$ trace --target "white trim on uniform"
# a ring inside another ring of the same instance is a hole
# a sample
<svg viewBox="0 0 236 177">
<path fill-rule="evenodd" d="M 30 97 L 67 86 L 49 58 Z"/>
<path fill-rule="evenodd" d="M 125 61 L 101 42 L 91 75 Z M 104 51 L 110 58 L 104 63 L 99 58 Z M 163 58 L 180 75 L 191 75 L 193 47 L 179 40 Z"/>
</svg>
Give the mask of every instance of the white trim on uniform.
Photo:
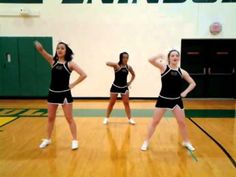
<svg viewBox="0 0 236 177">
<path fill-rule="evenodd" d="M 182 108 L 177 104 L 172 108 L 169 109 L 173 110 L 177 107 L 178 107 L 182 110 L 184 110 L 184 107 Z"/>
<path fill-rule="evenodd" d="M 125 65 L 125 67 L 129 72 L 129 65 L 127 65 L 129 64 Z"/>
<path fill-rule="evenodd" d="M 126 90 L 125 93 L 120 93 L 124 95 L 129 94 L 129 90 Z"/>
<path fill-rule="evenodd" d="M 120 87 L 122 86 L 118 86 L 113 83 L 112 85 L 113 85 L 118 88 L 124 88 L 129 87 L 127 85 L 125 86 Z"/>
<path fill-rule="evenodd" d="M 164 74 L 160 76 L 163 77 L 171 71 L 170 67 L 166 73 L 162 73 Z"/>
<path fill-rule="evenodd" d="M 66 67 L 64 63 L 63 65 L 64 67 L 69 74 L 71 74 L 71 73 Z M 69 66 L 68 65 L 68 67 L 69 67 Z"/>
<path fill-rule="evenodd" d="M 117 72 L 121 70 L 121 66 L 119 69 L 120 70 L 115 70 L 115 72 Z"/>
<path fill-rule="evenodd" d="M 129 93 L 129 90 L 126 90 L 125 93 L 117 92 L 109 92 L 112 94 L 118 94 L 125 95 Z"/>
<path fill-rule="evenodd" d="M 65 96 L 63 104 L 67 104 L 68 102 L 66 97 Z"/>
<path fill-rule="evenodd" d="M 58 64 L 62 64 L 66 71 L 70 74 L 71 74 L 71 71 L 68 70 L 65 65 L 67 63 L 61 63 L 58 61 L 51 67 L 53 68 Z M 68 67 L 69 67 L 69 66 L 68 65 Z"/>
<path fill-rule="evenodd" d="M 48 90 L 55 93 L 61 93 L 66 92 L 71 90 L 69 89 L 65 90 L 57 91 L 50 89 Z"/>
<path fill-rule="evenodd" d="M 179 68 L 180 67 L 176 68 L 172 68 L 169 64 L 168 67 L 172 70 L 173 70 L 177 71 Z"/>
<path fill-rule="evenodd" d="M 54 68 L 58 63 L 58 61 L 56 61 L 56 63 L 51 67 Z"/>
<path fill-rule="evenodd" d="M 159 97 L 170 100 L 175 100 L 181 98 L 180 96 L 178 97 L 172 98 L 174 97 L 165 97 L 161 95 L 159 95 Z"/>
<path fill-rule="evenodd" d="M 182 78 L 183 76 L 182 77 L 183 74 L 178 70 L 182 68 L 178 67 L 177 69 L 172 68 L 168 65 L 169 68 L 167 72 L 160 76 L 163 77 L 164 76 L 172 70 L 175 71 L 177 71 Z"/>
<path fill-rule="evenodd" d="M 183 76 L 183 75 L 178 69 L 177 71 L 182 78 Z M 180 69 L 180 68 L 179 67 L 179 69 Z"/>
<path fill-rule="evenodd" d="M 121 70 L 123 68 L 125 68 L 129 73 L 129 66 L 127 64 L 128 68 L 127 69 L 126 65 L 122 67 L 121 66 L 119 70 L 115 70 L 115 72 L 117 72 Z"/>
</svg>

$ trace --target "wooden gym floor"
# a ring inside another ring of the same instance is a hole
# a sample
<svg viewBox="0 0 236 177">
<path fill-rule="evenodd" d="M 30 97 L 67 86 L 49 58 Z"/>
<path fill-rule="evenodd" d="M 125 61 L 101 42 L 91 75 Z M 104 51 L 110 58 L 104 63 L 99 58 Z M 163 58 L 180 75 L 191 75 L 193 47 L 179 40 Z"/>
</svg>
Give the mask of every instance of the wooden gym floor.
<svg viewBox="0 0 236 177">
<path fill-rule="evenodd" d="M 185 100 L 186 118 L 189 134 L 192 143 L 196 148 L 196 152 L 190 152 L 181 146 L 181 139 L 177 124 L 170 111 L 166 113 L 152 138 L 149 151 L 143 152 L 139 150 L 146 134 L 147 126 L 151 119 L 155 101 L 130 100 L 133 116 L 138 124 L 134 126 L 128 124 L 123 109 L 123 104 L 119 100 L 115 105 L 110 124 L 105 126 L 102 122 L 108 102 L 107 100 L 100 101 L 96 100 L 75 100 L 73 112 L 77 124 L 80 147 L 77 151 L 70 150 L 71 137 L 68 126 L 65 119 L 61 108 L 59 108 L 53 136 L 53 143 L 43 150 L 38 148 L 39 143 L 45 135 L 45 131 L 47 120 L 47 104 L 45 100 L 0 100 L 0 177 L 82 177 L 192 177 L 236 177 L 236 171 L 235 163 L 236 155 L 236 130 L 235 107 L 235 100 Z"/>
</svg>

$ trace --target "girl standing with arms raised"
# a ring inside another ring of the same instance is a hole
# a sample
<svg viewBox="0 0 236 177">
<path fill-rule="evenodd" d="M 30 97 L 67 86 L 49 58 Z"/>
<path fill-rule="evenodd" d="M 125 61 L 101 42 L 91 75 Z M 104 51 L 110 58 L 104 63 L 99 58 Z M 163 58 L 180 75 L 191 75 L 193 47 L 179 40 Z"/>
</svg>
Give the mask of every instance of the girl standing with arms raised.
<svg viewBox="0 0 236 177">
<path fill-rule="evenodd" d="M 183 142 L 182 145 L 192 151 L 196 149 L 192 145 L 189 140 L 186 126 L 185 121 L 185 114 L 183 104 L 181 97 L 186 97 L 187 95 L 196 85 L 194 81 L 186 71 L 178 67 L 180 59 L 180 53 L 176 50 L 171 50 L 168 54 L 168 65 L 163 63 L 164 56 L 160 55 L 150 59 L 149 62 L 160 70 L 161 74 L 161 78 L 162 86 L 160 94 L 157 100 L 156 107 L 154 113 L 153 118 L 148 128 L 147 136 L 141 148 L 144 151 L 148 149 L 150 139 L 167 108 L 172 109 L 172 111 L 175 116 L 179 126 L 181 134 L 183 138 Z M 183 91 L 181 91 L 181 85 L 183 79 L 187 81 L 190 85 Z"/>
<path fill-rule="evenodd" d="M 48 95 L 48 116 L 47 133 L 47 137 L 42 142 L 39 146 L 40 148 L 44 148 L 52 142 L 51 137 L 56 117 L 56 113 L 58 105 L 62 105 L 63 110 L 67 121 L 69 125 L 72 136 L 72 141 L 71 146 L 72 150 L 77 149 L 79 145 L 77 138 L 77 129 L 76 124 L 73 118 L 72 111 L 72 105 L 73 99 L 71 93 L 71 89 L 75 87 L 78 84 L 86 78 L 86 74 L 76 63 L 72 61 L 73 52 L 66 43 L 60 42 L 57 44 L 56 53 L 54 57 L 48 53 L 38 41 L 36 41 L 35 46 L 39 53 L 48 61 L 51 66 L 51 82 Z M 79 75 L 78 79 L 71 83 L 69 83 L 70 77 L 72 71 L 75 71 Z"/>
<path fill-rule="evenodd" d="M 110 115 L 112 111 L 114 105 L 117 99 L 118 94 L 121 94 L 122 99 L 128 119 L 129 119 L 128 122 L 133 125 L 135 124 L 135 122 L 131 117 L 131 112 L 129 102 L 129 91 L 128 86 L 130 86 L 133 81 L 135 77 L 135 73 L 132 68 L 132 67 L 128 65 L 128 61 L 129 55 L 127 52 L 122 52 L 124 53 L 120 53 L 119 61 L 118 63 L 108 62 L 107 61 L 106 65 L 113 68 L 115 73 L 115 79 L 111 87 L 110 92 L 110 99 L 109 104 L 107 110 L 106 116 L 104 119 L 103 124 L 108 124 Z M 127 81 L 127 77 L 130 72 L 132 76 L 130 81 L 128 83 Z"/>
</svg>

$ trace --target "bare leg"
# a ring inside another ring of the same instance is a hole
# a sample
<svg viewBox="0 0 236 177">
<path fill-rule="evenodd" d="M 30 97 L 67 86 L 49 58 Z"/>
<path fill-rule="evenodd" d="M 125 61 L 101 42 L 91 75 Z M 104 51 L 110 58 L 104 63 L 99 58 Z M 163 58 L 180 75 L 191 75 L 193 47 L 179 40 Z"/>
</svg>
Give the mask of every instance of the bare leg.
<svg viewBox="0 0 236 177">
<path fill-rule="evenodd" d="M 187 142 L 189 141 L 187 130 L 187 128 L 185 122 L 185 113 L 183 109 L 182 109 L 178 106 L 176 106 L 173 110 L 173 114 L 175 115 L 177 122 L 179 126 L 180 132 L 182 136 L 184 141 Z"/>
<path fill-rule="evenodd" d="M 63 105 L 62 106 L 63 110 L 67 121 L 69 125 L 71 133 L 72 134 L 73 140 L 77 140 L 77 129 L 76 124 L 73 118 L 72 109 L 73 108 L 72 104 L 65 104 Z"/>
<path fill-rule="evenodd" d="M 113 107 L 117 99 L 118 94 L 110 94 L 110 99 L 106 114 L 106 117 L 109 118 L 111 113 L 113 109 Z"/>
<path fill-rule="evenodd" d="M 127 92 L 126 94 L 122 95 L 122 100 L 125 108 L 126 114 L 129 120 L 131 117 L 131 112 L 129 102 L 129 93 Z"/>
<path fill-rule="evenodd" d="M 165 108 L 156 108 L 154 111 L 153 119 L 152 120 L 148 127 L 148 133 L 146 137 L 145 141 L 149 142 L 150 139 L 155 131 L 157 125 L 158 125 L 166 110 Z"/>
<path fill-rule="evenodd" d="M 48 104 L 48 118 L 47 133 L 47 139 L 51 139 L 52 132 L 54 127 L 56 115 L 56 113 L 58 106 L 57 104 Z"/>
</svg>

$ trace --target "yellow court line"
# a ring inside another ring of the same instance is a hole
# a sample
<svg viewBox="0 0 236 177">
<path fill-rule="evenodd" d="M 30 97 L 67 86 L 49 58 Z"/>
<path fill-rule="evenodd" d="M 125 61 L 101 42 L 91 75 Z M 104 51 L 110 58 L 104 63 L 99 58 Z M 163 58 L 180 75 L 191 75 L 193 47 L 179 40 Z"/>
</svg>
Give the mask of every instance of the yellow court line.
<svg viewBox="0 0 236 177">
<path fill-rule="evenodd" d="M 1 126 L 17 118 L 18 117 L 0 117 L 0 126 Z"/>
</svg>

